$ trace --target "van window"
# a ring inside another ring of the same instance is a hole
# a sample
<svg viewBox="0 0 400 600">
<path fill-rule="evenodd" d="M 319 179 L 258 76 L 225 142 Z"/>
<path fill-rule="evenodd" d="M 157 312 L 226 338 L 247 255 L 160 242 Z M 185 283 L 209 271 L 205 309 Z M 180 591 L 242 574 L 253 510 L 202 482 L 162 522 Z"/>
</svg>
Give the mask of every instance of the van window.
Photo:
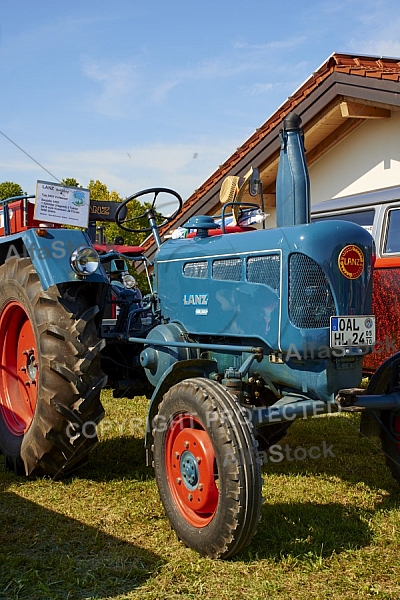
<svg viewBox="0 0 400 600">
<path fill-rule="evenodd" d="M 384 248 L 385 253 L 400 253 L 400 209 L 393 209 L 388 212 L 387 231 L 386 240 Z"/>
<path fill-rule="evenodd" d="M 340 220 L 349 221 L 359 225 L 363 227 L 371 233 L 373 224 L 375 211 L 374 209 L 360 211 L 341 213 L 332 214 L 328 216 L 318 217 L 312 217 L 312 221 L 331 220 Z"/>
</svg>

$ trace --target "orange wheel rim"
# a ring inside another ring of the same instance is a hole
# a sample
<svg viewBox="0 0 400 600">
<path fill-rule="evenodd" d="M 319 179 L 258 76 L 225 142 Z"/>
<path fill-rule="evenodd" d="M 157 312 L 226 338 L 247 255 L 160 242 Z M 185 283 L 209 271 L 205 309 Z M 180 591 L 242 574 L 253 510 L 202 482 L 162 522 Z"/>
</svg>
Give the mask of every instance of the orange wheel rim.
<svg viewBox="0 0 400 600">
<path fill-rule="evenodd" d="M 0 319 L 0 350 L 1 354 L 0 377 L 0 408 L 6 428 L 14 435 L 18 436 L 24 434 L 31 424 L 36 408 L 38 389 L 38 357 L 36 339 L 30 319 L 23 306 L 18 301 L 11 301 L 4 306 Z"/>
<path fill-rule="evenodd" d="M 179 414 L 173 419 L 168 428 L 165 444 L 165 465 L 168 482 L 171 493 L 178 510 L 188 523 L 194 527 L 199 528 L 206 526 L 213 518 L 218 507 L 219 494 L 216 482 L 216 464 L 215 455 L 211 440 L 201 423 L 197 418 L 189 414 Z"/>
</svg>

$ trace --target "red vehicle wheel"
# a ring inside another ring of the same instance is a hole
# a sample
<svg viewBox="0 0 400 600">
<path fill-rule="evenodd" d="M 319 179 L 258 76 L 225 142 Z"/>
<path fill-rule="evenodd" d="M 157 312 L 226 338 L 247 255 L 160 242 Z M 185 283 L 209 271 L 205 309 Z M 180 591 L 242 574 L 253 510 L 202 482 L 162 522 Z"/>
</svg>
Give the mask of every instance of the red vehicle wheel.
<svg viewBox="0 0 400 600">
<path fill-rule="evenodd" d="M 0 318 L 0 350 L 1 354 L 0 377 L 0 409 L 6 426 L 12 435 L 20 436 L 24 434 L 30 425 L 36 409 L 38 382 L 38 357 L 35 333 L 24 307 L 18 302 L 14 300 L 9 302 L 3 309 Z"/>
<path fill-rule="evenodd" d="M 262 500 L 261 495 L 262 482 L 257 448 L 252 425 L 245 412 L 226 388 L 216 382 L 205 379 L 193 378 L 174 385 L 165 395 L 155 418 L 153 432 L 154 446 L 153 450 L 156 481 L 166 513 L 179 538 L 188 546 L 207 556 L 225 558 L 237 554 L 249 544 L 255 532 L 259 519 Z"/>
<path fill-rule="evenodd" d="M 98 337 L 95 321 L 98 310 L 95 301 L 85 283 L 64 284 L 44 290 L 30 258 L 11 257 L 0 268 L 0 450 L 4 454 L 6 467 L 21 475 L 48 475 L 59 477 L 73 471 L 85 461 L 88 453 L 97 442 L 96 425 L 104 413 L 100 400 L 100 392 L 106 380 L 100 368 L 100 353 L 103 343 Z"/>
<path fill-rule="evenodd" d="M 194 527 L 203 527 L 211 521 L 215 514 L 217 508 L 219 495 L 216 483 L 217 473 L 215 473 L 215 456 L 211 440 L 198 419 L 189 414 L 180 414 L 175 416 L 168 429 L 165 444 L 165 461 L 166 473 L 170 486 L 171 494 L 179 511 L 184 519 Z"/>
</svg>

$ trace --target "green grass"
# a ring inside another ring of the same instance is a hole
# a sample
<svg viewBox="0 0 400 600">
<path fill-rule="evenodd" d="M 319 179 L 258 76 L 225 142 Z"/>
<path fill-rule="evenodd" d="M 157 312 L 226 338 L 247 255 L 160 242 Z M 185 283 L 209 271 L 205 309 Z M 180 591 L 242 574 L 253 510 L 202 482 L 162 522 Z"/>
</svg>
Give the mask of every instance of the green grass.
<svg viewBox="0 0 400 600">
<path fill-rule="evenodd" d="M 105 391 L 103 399 L 108 415 L 100 430 L 101 442 L 92 453 L 90 463 L 74 477 L 63 481 L 40 480 L 28 481 L 0 470 L 2 524 L 0 528 L 0 599 L 76 599 L 91 598 L 196 599 L 201 597 L 220 600 L 259 599 L 311 600 L 400 599 L 400 486 L 392 479 L 379 450 L 379 441 L 358 438 L 358 415 L 335 415 L 294 423 L 281 443 L 292 448 L 331 445 L 334 457 L 268 464 L 264 466 L 264 503 L 258 531 L 250 547 L 240 555 L 229 561 L 214 561 L 202 558 L 182 545 L 171 530 L 160 503 L 152 470 L 144 466 L 143 431 L 147 405 L 145 400 L 115 400 Z"/>
</svg>

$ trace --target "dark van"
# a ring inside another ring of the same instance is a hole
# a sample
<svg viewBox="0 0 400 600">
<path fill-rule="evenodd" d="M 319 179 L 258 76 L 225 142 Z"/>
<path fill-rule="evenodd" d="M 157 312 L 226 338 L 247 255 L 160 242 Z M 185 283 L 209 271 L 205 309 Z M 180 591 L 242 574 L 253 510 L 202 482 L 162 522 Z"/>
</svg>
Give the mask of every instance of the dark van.
<svg viewBox="0 0 400 600">
<path fill-rule="evenodd" d="M 374 238 L 376 246 L 376 258 L 373 285 L 373 312 L 376 316 L 376 337 L 377 343 L 373 352 L 365 357 L 364 367 L 366 373 L 372 373 L 388 357 L 400 349 L 400 185 L 370 192 L 348 196 L 316 204 L 311 207 L 312 215 L 312 221 L 326 219 L 337 219 L 350 221 L 358 224 L 368 230 Z"/>
</svg>

